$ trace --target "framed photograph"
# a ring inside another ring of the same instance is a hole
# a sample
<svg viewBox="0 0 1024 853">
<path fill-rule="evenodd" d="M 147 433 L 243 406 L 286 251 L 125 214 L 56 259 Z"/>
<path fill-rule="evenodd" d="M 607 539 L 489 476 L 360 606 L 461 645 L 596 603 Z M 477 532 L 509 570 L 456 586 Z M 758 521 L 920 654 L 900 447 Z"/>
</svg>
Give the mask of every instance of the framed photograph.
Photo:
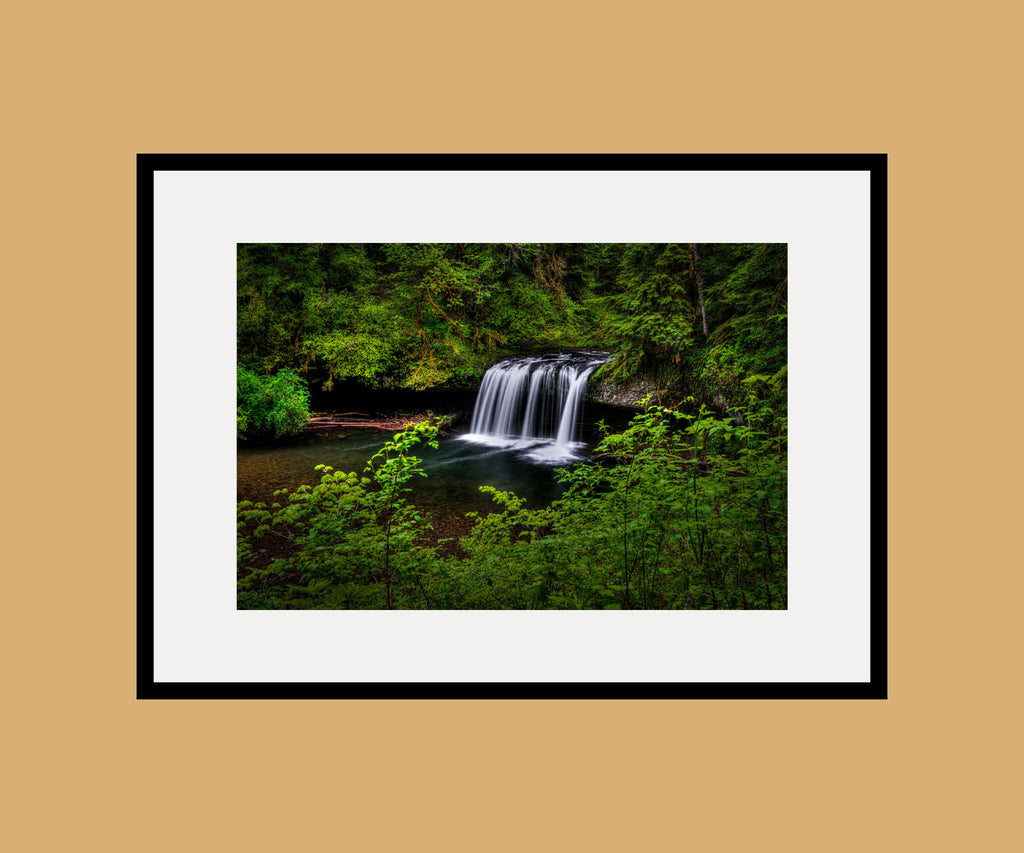
<svg viewBox="0 0 1024 853">
<path fill-rule="evenodd" d="M 887 698 L 886 359 L 887 168 L 885 155 L 139 155 L 138 160 L 139 419 L 138 698 Z"/>
</svg>

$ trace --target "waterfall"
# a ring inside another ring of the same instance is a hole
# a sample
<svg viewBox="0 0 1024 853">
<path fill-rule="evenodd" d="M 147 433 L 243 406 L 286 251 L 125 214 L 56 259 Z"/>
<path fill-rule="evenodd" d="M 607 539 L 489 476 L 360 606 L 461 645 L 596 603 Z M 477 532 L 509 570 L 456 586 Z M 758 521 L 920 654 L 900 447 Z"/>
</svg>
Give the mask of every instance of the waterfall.
<svg viewBox="0 0 1024 853">
<path fill-rule="evenodd" d="M 461 437 L 465 440 L 503 448 L 528 449 L 531 457 L 538 460 L 560 460 L 573 458 L 573 451 L 580 446 L 577 442 L 583 400 L 588 378 L 598 366 L 608 360 L 607 353 L 592 351 L 506 358 L 492 366 L 485 374 L 476 400 L 469 434 Z"/>
</svg>

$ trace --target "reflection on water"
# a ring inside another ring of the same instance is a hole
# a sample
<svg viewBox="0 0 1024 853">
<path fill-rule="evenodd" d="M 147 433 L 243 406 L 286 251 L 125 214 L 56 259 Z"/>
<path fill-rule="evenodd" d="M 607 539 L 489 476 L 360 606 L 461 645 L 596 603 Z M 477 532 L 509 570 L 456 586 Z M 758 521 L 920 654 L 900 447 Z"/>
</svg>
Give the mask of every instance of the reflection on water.
<svg viewBox="0 0 1024 853">
<path fill-rule="evenodd" d="M 553 462 L 564 463 L 565 459 L 545 459 L 536 447 L 489 445 L 463 440 L 463 435 L 440 438 L 437 450 L 421 445 L 416 446 L 414 454 L 423 460 L 423 469 L 429 476 L 412 478 L 410 497 L 419 507 L 429 512 L 439 526 L 450 528 L 450 535 L 466 532 L 469 524 L 462 519 L 468 511 L 493 512 L 497 507 L 489 496 L 478 491 L 481 485 L 491 485 L 503 491 L 512 491 L 526 500 L 528 508 L 539 508 L 548 504 L 565 489 L 555 481 Z M 272 501 L 273 490 L 318 482 L 321 475 L 313 469 L 319 464 L 331 465 L 336 470 L 362 472 L 368 459 L 392 437 L 392 433 L 370 430 L 332 434 L 330 438 L 310 436 L 275 445 L 241 445 L 238 450 L 237 500 Z M 572 449 L 577 454 L 583 456 L 585 445 L 576 444 Z"/>
</svg>

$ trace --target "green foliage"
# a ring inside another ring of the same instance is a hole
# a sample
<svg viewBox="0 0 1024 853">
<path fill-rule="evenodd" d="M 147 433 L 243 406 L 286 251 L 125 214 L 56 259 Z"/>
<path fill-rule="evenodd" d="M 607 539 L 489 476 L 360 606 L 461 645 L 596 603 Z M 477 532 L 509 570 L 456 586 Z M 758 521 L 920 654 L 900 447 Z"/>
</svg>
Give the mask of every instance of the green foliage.
<svg viewBox="0 0 1024 853">
<path fill-rule="evenodd" d="M 709 262 L 715 264 L 716 275 L 708 289 L 712 330 L 705 347 L 690 356 L 692 385 L 701 397 L 721 407 L 743 402 L 746 394 L 742 387 L 744 378 L 755 374 L 774 375 L 787 364 L 787 246 L 779 244 L 738 244 L 717 247 Z M 784 384 L 781 401 L 785 405 Z"/>
<path fill-rule="evenodd" d="M 332 332 L 307 339 L 302 346 L 304 354 L 322 363 L 328 370 L 328 379 L 323 383 L 325 390 L 330 390 L 335 379 L 356 378 L 373 385 L 396 359 L 395 342 L 379 335 L 367 333 L 349 334 L 337 331 Z"/>
<path fill-rule="evenodd" d="M 300 430 L 309 417 L 309 391 L 305 383 L 292 369 L 283 368 L 271 376 L 260 376 L 239 365 L 237 369 L 237 436 L 242 437 L 259 434 L 279 436 Z"/>
<path fill-rule="evenodd" d="M 239 504 L 239 568 L 244 571 L 256 553 L 252 543 L 271 533 L 284 538 L 294 550 L 293 556 L 275 562 L 270 569 L 250 571 L 239 583 L 241 605 L 264 606 L 269 588 L 276 601 L 285 577 L 296 576 L 302 583 L 286 583 L 285 606 L 317 609 L 353 606 L 390 609 L 419 594 L 420 572 L 433 560 L 433 549 L 422 544 L 430 524 L 406 498 L 412 477 L 423 476 L 420 460 L 409 452 L 417 443 L 436 448 L 439 419 L 421 422 L 398 434 L 370 459 L 361 475 L 337 471 L 326 465 L 315 466 L 322 474 L 319 484 L 274 493 L 286 502 L 268 507 L 246 502 Z"/>
<path fill-rule="evenodd" d="M 238 355 L 241 366 L 261 375 L 282 366 L 301 371 L 329 391 L 337 380 L 354 380 L 375 388 L 472 387 L 495 360 L 507 354 L 553 347 L 597 346 L 611 350 L 614 358 L 598 372 L 598 378 L 621 380 L 636 377 L 655 380 L 659 388 L 675 387 L 674 400 L 691 393 L 721 409 L 743 402 L 741 379 L 753 373 L 772 375 L 786 363 L 786 245 L 778 244 L 519 244 L 242 244 L 238 251 Z M 700 305 L 702 296 L 708 321 L 708 336 L 704 332 Z"/>
<path fill-rule="evenodd" d="M 527 511 L 514 496 L 491 491 L 502 510 L 481 519 L 463 545 L 471 556 L 462 574 L 467 580 L 481 568 L 487 574 L 486 598 L 473 598 L 474 606 L 523 608 L 544 607 L 601 609 L 724 608 L 777 608 L 786 606 L 786 470 L 783 446 L 764 431 L 718 418 L 702 406 L 694 415 L 651 406 L 622 433 L 607 435 L 597 449 L 605 464 L 578 465 L 560 473 L 570 490 L 546 510 Z"/>
<path fill-rule="evenodd" d="M 608 372 L 611 377 L 623 377 L 651 370 L 659 362 L 678 362 L 679 353 L 692 338 L 695 310 L 688 291 L 691 274 L 691 262 L 684 244 L 632 244 L 625 247 L 622 253 L 614 290 L 607 298 L 610 311 L 603 328 L 609 345 L 617 349 L 619 355 Z"/>
<path fill-rule="evenodd" d="M 284 506 L 239 504 L 239 600 L 242 607 L 473 609 L 632 609 L 785 608 L 787 603 L 787 497 L 785 419 L 776 406 L 779 377 L 755 377 L 750 381 L 752 406 L 742 408 L 743 421 L 718 417 L 702 405 L 687 412 L 652 405 L 635 417 L 625 432 L 604 434 L 596 461 L 560 471 L 568 492 L 548 508 L 530 509 L 517 495 L 484 485 L 498 511 L 477 515 L 471 533 L 460 541 L 465 556 L 446 556 L 429 540 L 430 520 L 407 499 L 411 478 L 424 475 L 419 459 L 410 453 L 418 443 L 436 447 L 437 422 L 425 422 L 399 434 L 371 459 L 361 476 L 320 466 L 321 483 L 281 494 Z M 267 535 L 284 536 L 294 553 L 264 569 L 252 570 L 256 541 Z"/>
</svg>

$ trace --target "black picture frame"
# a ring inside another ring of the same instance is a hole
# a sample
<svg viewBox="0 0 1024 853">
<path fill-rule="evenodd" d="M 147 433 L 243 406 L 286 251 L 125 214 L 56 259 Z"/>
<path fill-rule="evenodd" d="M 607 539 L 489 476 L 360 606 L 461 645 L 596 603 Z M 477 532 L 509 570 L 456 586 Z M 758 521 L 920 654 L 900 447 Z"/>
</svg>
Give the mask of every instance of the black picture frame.
<svg viewBox="0 0 1024 853">
<path fill-rule="evenodd" d="M 888 694 L 886 433 L 887 401 L 887 155 L 874 153 L 828 154 L 304 154 L 166 154 L 137 154 L 137 183 L 138 467 L 136 693 L 138 699 L 839 699 L 886 699 Z M 873 449 L 870 466 L 870 681 L 858 682 L 608 682 L 157 682 L 154 678 L 154 403 L 154 173 L 176 171 L 377 171 L 382 170 L 593 171 L 857 171 L 870 173 L 870 442 Z"/>
</svg>

